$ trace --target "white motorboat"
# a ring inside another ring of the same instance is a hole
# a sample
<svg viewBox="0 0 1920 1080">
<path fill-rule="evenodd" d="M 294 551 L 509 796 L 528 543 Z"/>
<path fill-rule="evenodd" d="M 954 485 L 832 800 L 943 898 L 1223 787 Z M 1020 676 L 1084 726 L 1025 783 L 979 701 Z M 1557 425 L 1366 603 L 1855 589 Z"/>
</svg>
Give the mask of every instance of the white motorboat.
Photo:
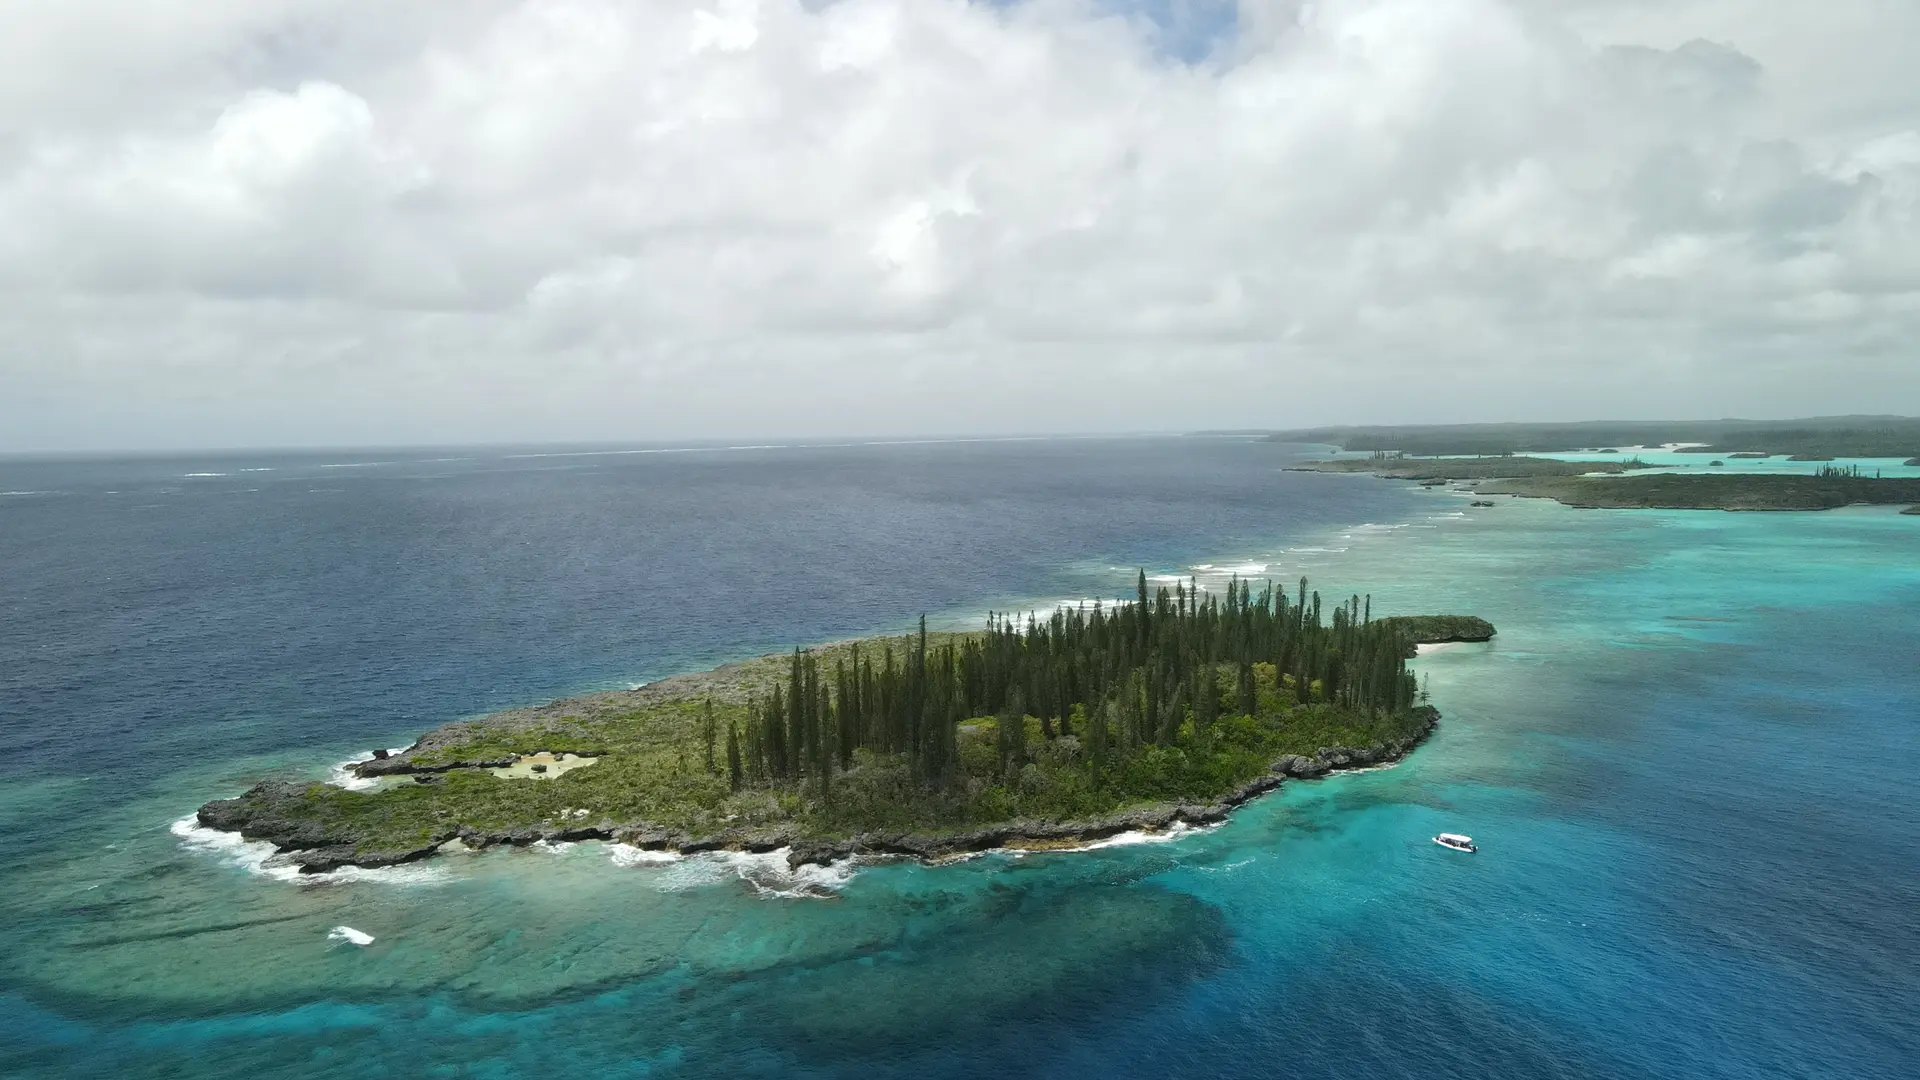
<svg viewBox="0 0 1920 1080">
<path fill-rule="evenodd" d="M 1477 852 L 1477 848 L 1470 837 L 1462 834 L 1443 833 L 1432 838 L 1435 843 L 1450 849 L 1470 853 Z"/>
</svg>

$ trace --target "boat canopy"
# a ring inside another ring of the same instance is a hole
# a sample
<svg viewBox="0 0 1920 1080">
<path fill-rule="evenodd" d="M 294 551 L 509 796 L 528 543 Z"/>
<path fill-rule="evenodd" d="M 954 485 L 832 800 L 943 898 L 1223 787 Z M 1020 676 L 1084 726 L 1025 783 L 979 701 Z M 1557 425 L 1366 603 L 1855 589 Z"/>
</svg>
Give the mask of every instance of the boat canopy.
<svg viewBox="0 0 1920 1080">
<path fill-rule="evenodd" d="M 1444 842 L 1449 842 L 1467 844 L 1472 843 L 1471 837 L 1462 834 L 1442 833 L 1436 838 Z"/>
</svg>

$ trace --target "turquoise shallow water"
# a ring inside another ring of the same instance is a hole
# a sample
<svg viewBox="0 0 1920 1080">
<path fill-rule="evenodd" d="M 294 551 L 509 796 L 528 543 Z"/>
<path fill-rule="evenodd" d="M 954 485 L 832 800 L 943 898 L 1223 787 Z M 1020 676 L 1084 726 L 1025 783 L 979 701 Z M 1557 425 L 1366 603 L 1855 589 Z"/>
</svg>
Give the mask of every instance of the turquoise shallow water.
<svg viewBox="0 0 1920 1080">
<path fill-rule="evenodd" d="M 1686 452 L 1666 447 L 1623 447 L 1610 454 L 1593 451 L 1530 452 L 1527 456 L 1577 462 L 1624 462 L 1637 459 L 1652 473 L 1767 473 L 1813 475 L 1825 467 L 1859 469 L 1862 475 L 1895 478 L 1920 477 L 1920 466 L 1908 465 L 1907 458 L 1839 458 L 1823 462 L 1796 462 L 1783 455 L 1756 459 Z M 1340 458 L 1367 457 L 1363 452 L 1334 452 L 1324 456 Z"/>
<path fill-rule="evenodd" d="M 1472 511 L 1459 496 L 1363 478 L 1294 475 L 1279 519 L 1253 507 L 1138 540 L 1137 560 L 1162 573 L 1309 575 L 1373 594 L 1377 610 L 1470 610 L 1500 625 L 1495 643 L 1430 649 L 1418 662 L 1446 719 L 1433 740 L 1397 767 L 1287 786 L 1212 831 L 1086 852 L 845 868 L 799 880 L 755 859 L 639 863 L 604 844 L 486 854 L 327 883 L 289 883 L 250 869 L 254 856 L 169 831 L 191 806 L 267 769 L 320 773 L 356 747 L 340 738 L 169 757 L 163 736 L 138 767 L 33 749 L 0 798 L 8 829 L 0 1063 L 7 1075 L 604 1075 L 1902 1077 L 1920 1057 L 1920 832 L 1912 765 L 1920 751 L 1920 523 L 1878 509 L 1802 515 L 1576 511 L 1528 499 Z M 1104 543 L 1058 543 L 1049 570 L 980 576 L 935 611 L 960 622 L 989 606 L 1122 591 L 1130 572 L 1126 535 Z M 1264 475 L 1279 464 L 1235 447 L 1187 465 Z M 1027 469 L 1158 470 L 1141 461 L 1017 458 Z M 1483 852 L 1459 857 L 1428 842 L 1443 828 L 1473 833 Z M 70 833 L 46 828 L 47 815 L 85 810 L 87 826 Z M 376 936 L 365 949 L 326 939 L 342 923 Z M 399 739 L 419 724 L 367 722 L 353 731 Z"/>
<path fill-rule="evenodd" d="M 1859 458 L 1845 457 L 1823 462 L 1796 462 L 1783 455 L 1757 459 L 1695 453 L 1685 453 L 1664 449 L 1649 448 L 1629 450 L 1613 455 L 1584 452 L 1548 453 L 1533 455 L 1572 461 L 1622 461 L 1637 457 L 1655 472 L 1688 473 L 1699 471 L 1747 473 L 1817 474 L 1822 467 L 1858 468 L 1863 475 L 1892 478 L 1920 476 L 1920 466 L 1906 465 L 1907 458 Z M 1710 465 L 1715 460 L 1722 462 L 1719 466 Z"/>
</svg>

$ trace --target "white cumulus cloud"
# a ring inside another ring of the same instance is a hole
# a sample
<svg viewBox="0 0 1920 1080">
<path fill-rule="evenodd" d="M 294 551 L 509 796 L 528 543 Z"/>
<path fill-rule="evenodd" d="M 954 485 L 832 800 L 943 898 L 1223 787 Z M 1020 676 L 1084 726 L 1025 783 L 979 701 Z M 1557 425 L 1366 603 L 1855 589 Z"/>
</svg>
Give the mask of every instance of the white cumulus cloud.
<svg viewBox="0 0 1920 1080">
<path fill-rule="evenodd" d="M 395 442 L 1233 426 L 1601 415 L 1770 415 L 1920 408 L 1920 9 L 1870 0 L 1314 0 L 1205 0 L 1149 5 L 1113 0 L 489 0 L 471 2 L 1 0 L 0 189 L 0 449 L 330 442 Z"/>
</svg>

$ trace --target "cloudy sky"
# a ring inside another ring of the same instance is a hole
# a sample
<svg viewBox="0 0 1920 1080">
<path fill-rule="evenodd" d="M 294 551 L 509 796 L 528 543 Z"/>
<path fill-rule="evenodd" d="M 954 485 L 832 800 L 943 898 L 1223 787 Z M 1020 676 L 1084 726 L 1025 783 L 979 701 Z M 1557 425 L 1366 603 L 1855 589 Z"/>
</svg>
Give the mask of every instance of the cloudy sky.
<svg viewBox="0 0 1920 1080">
<path fill-rule="evenodd" d="M 1887 0 L 462 0 L 0 0 L 0 407 L 0 450 L 1164 429 L 1372 422 L 1920 411 L 1920 2 Z"/>
</svg>

